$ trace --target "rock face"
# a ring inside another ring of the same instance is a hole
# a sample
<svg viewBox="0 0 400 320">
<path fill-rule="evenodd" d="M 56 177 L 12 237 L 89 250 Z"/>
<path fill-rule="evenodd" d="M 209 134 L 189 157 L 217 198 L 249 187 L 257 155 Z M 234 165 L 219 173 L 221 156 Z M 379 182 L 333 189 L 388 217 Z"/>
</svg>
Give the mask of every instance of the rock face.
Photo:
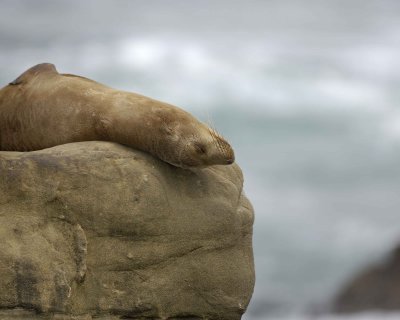
<svg viewBox="0 0 400 320">
<path fill-rule="evenodd" d="M 346 313 L 370 310 L 400 310 L 400 247 L 397 247 L 392 253 L 388 260 L 379 265 L 369 268 L 354 278 L 344 289 L 338 296 L 335 303 L 334 308 L 335 312 Z"/>
<path fill-rule="evenodd" d="M 253 210 L 242 189 L 243 179 L 239 166 L 218 166 L 190 171 L 171 166 L 148 155 L 116 144 L 104 142 L 85 142 L 64 145 L 30 153 L 0 152 L 0 319 L 131 319 L 240 319 L 249 302 L 254 287 L 254 271 L 252 251 Z"/>
</svg>

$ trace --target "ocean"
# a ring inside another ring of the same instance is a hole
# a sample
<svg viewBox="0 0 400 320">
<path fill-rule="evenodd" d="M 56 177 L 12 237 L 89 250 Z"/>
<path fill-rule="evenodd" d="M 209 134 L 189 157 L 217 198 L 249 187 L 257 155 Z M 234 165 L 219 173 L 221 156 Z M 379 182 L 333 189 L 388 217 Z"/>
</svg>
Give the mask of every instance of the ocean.
<svg viewBox="0 0 400 320">
<path fill-rule="evenodd" d="M 328 315 L 330 306 L 339 289 L 360 270 L 385 258 L 393 247 L 400 243 L 399 207 L 400 175 L 400 2 L 393 0 L 338 0 L 204 1 L 184 0 L 155 1 L 101 0 L 97 1 L 5 0 L 0 3 L 0 83 L 5 85 L 30 66 L 43 62 L 53 62 L 60 72 L 80 74 L 117 88 L 136 92 L 180 106 L 212 125 L 231 142 L 245 177 L 245 191 L 255 208 L 254 247 L 257 280 L 254 294 L 244 320 L 382 320 L 400 319 L 400 314 L 372 312 L 345 316 Z"/>
</svg>

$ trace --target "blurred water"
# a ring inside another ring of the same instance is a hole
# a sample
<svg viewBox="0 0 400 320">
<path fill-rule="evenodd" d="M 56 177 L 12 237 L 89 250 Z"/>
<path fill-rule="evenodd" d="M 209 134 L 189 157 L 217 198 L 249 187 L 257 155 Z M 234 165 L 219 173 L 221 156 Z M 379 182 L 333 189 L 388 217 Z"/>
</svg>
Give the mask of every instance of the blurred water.
<svg viewBox="0 0 400 320">
<path fill-rule="evenodd" d="M 266 319 L 273 320 L 398 320 L 400 316 L 400 313 L 393 313 L 371 312 L 363 312 L 358 314 L 348 315 L 333 315 L 329 314 L 318 316 L 313 316 L 296 313 L 291 315 L 281 316 L 267 316 L 253 317 L 250 319 L 258 320 L 262 320 Z"/>
<path fill-rule="evenodd" d="M 6 84 L 27 68 L 39 62 L 54 62 L 60 72 L 77 73 L 118 88 L 134 91 L 181 106 L 207 122 L 211 117 L 214 126 L 231 141 L 236 151 L 237 159 L 245 174 L 245 189 L 256 210 L 254 244 L 257 278 L 255 293 L 244 320 L 269 319 L 340 319 L 332 316 L 313 317 L 309 315 L 324 309 L 340 286 L 360 268 L 384 256 L 392 246 L 400 241 L 400 226 L 398 217 L 400 177 L 400 58 L 400 2 L 394 0 L 276 1 L 205 1 L 183 0 L 153 1 L 103 0 L 99 1 L 3 0 L 0 6 L 0 82 Z M 342 319 L 395 319 L 397 315 L 370 313 Z"/>
</svg>

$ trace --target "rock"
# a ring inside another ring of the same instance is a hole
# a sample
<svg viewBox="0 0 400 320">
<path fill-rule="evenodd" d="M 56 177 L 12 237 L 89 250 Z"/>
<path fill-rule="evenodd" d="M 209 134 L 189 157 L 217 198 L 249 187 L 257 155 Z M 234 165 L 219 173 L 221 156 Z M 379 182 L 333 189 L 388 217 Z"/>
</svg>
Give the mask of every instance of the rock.
<svg viewBox="0 0 400 320">
<path fill-rule="evenodd" d="M 392 252 L 389 258 L 378 265 L 373 266 L 362 272 L 353 279 L 342 291 L 338 296 L 334 304 L 334 311 L 341 313 L 346 313 L 373 310 L 383 310 L 387 311 L 400 310 L 400 246 Z"/>
<path fill-rule="evenodd" d="M 84 142 L 58 146 L 53 148 L 28 153 L 0 152 L 0 319 L 134 319 L 240 319 L 249 302 L 254 287 L 254 270 L 252 250 L 253 208 L 242 192 L 243 178 L 238 165 L 212 167 L 194 170 L 186 170 L 174 167 L 158 160 L 145 153 L 107 142 Z"/>
</svg>

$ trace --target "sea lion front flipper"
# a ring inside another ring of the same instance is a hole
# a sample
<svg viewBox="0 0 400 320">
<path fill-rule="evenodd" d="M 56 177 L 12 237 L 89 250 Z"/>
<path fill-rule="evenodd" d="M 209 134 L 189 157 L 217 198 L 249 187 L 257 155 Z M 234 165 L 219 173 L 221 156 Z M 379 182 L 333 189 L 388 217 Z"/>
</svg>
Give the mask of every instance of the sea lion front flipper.
<svg viewBox="0 0 400 320">
<path fill-rule="evenodd" d="M 26 82 L 31 78 L 39 74 L 44 73 L 53 73 L 58 74 L 58 73 L 54 65 L 50 63 L 42 63 L 34 66 L 27 70 L 23 73 L 17 78 L 13 81 L 8 84 L 13 85 L 17 85 Z"/>
</svg>

